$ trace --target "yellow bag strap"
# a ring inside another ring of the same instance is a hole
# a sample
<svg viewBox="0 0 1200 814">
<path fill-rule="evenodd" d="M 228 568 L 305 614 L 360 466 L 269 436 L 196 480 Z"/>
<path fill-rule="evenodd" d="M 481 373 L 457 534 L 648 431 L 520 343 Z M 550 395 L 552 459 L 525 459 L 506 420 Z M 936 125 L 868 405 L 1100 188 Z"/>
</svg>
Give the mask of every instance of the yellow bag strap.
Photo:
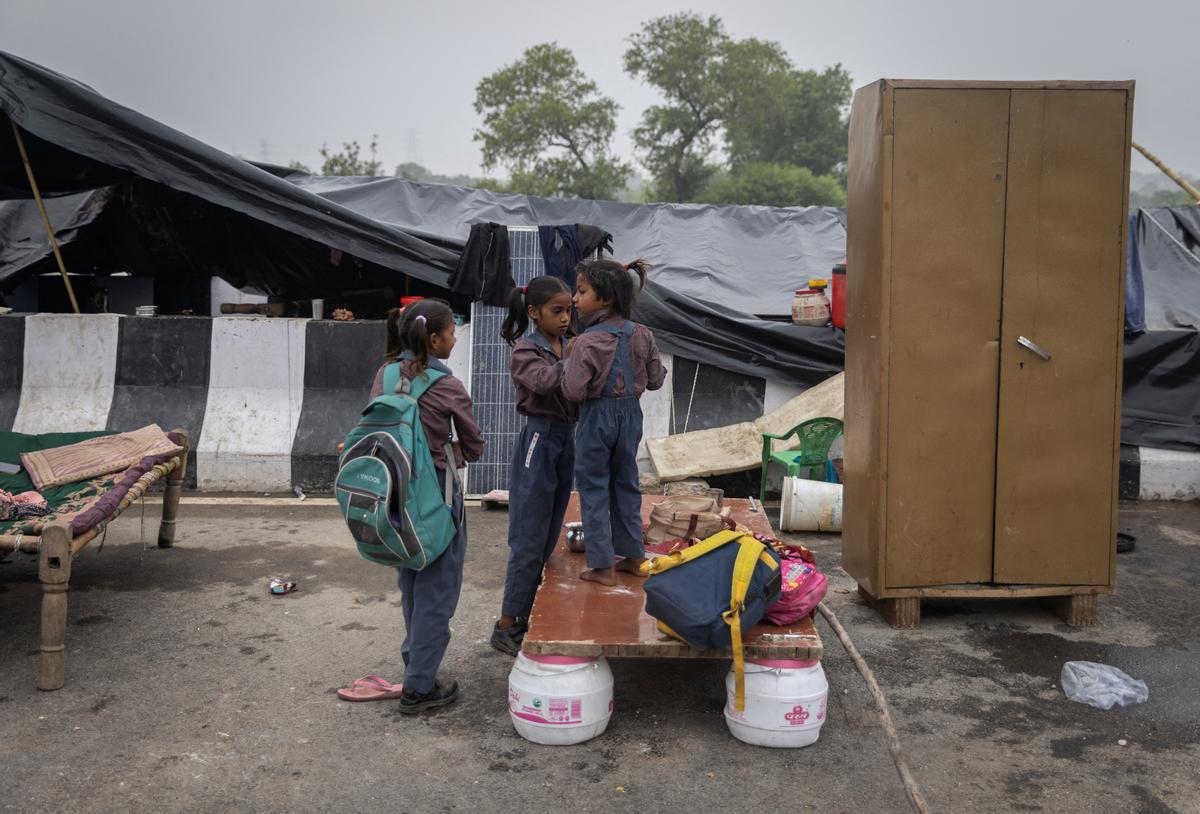
<svg viewBox="0 0 1200 814">
<path fill-rule="evenodd" d="M 721 615 L 731 629 L 731 646 L 735 675 L 735 709 L 740 712 L 745 709 L 745 691 L 744 660 L 740 614 L 757 564 L 761 562 L 776 571 L 780 565 L 768 553 L 764 544 L 742 530 L 722 530 L 694 546 L 643 562 L 639 570 L 644 575 L 658 574 L 689 561 L 705 555 L 730 542 L 738 541 L 740 547 L 733 568 L 731 589 L 730 608 Z M 658 622 L 658 630 L 677 639 L 684 640 L 662 622 Z"/>
<path fill-rule="evenodd" d="M 766 552 L 764 544 L 749 535 L 741 535 L 740 548 L 733 568 L 730 607 L 723 615 L 723 619 L 731 627 L 731 645 L 735 676 L 735 711 L 742 712 L 745 708 L 745 689 L 744 660 L 740 614 L 745 608 L 745 598 L 752 580 L 755 567 Z M 771 564 L 776 567 L 774 561 L 768 556 Z"/>
<path fill-rule="evenodd" d="M 693 560 L 743 536 L 743 533 L 736 530 L 725 530 L 713 535 L 701 542 L 685 549 L 644 561 L 639 568 L 642 575 L 658 574 L 689 561 Z"/>
</svg>

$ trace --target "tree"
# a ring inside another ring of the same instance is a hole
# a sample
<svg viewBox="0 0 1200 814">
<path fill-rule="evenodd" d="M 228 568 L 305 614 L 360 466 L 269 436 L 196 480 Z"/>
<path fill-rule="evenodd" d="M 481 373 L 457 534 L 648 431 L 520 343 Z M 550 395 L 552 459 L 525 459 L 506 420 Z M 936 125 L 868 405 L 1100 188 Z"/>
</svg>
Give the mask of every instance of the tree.
<svg viewBox="0 0 1200 814">
<path fill-rule="evenodd" d="M 624 54 L 624 71 L 659 89 L 666 103 L 647 108 L 633 134 L 635 145 L 642 154 L 641 161 L 653 178 L 648 196 L 653 200 L 690 201 L 718 168 L 708 160 L 725 106 L 721 60 L 729 41 L 720 19 L 714 15 L 706 19 L 695 14 L 687 13 L 656 18 L 644 24 L 642 30 L 630 37 L 630 46 Z"/>
<path fill-rule="evenodd" d="M 775 206 L 806 206 L 813 205 L 846 206 L 846 194 L 836 178 L 826 175 L 818 176 L 806 167 L 784 164 L 745 163 L 735 166 L 732 171 L 716 178 L 701 191 L 696 200 L 700 202 L 724 204 L 749 204 Z"/>
<path fill-rule="evenodd" d="M 321 170 L 321 175 L 352 176 L 382 176 L 382 162 L 377 160 L 378 136 L 373 134 L 369 145 L 370 159 L 360 158 L 361 147 L 357 141 L 343 143 L 343 151 L 336 153 L 332 152 L 327 145 L 323 144 L 319 152 L 324 161 Z"/>
<path fill-rule="evenodd" d="M 413 162 L 406 162 L 397 166 L 395 176 L 406 180 L 420 183 L 443 184 L 466 187 L 474 187 L 479 188 L 481 184 L 493 183 L 486 179 L 476 178 L 466 174 L 446 175 L 434 173 L 419 163 Z"/>
<path fill-rule="evenodd" d="M 845 162 L 847 155 L 847 112 L 852 90 L 851 76 L 838 64 L 820 72 L 795 70 L 790 65 L 781 71 L 776 64 L 764 65 L 763 60 L 748 52 L 740 60 L 730 59 L 727 69 L 731 94 L 725 122 L 726 145 L 732 166 L 747 162 L 792 164 L 808 168 L 817 176 L 829 174 Z M 734 50 L 744 50 L 750 41 L 735 44 Z"/>
<path fill-rule="evenodd" d="M 287 164 L 287 168 L 293 170 L 307 174 L 311 174 L 312 172 L 311 168 L 301 162 L 293 160 Z"/>
<path fill-rule="evenodd" d="M 1130 198 L 1130 208 L 1146 208 L 1184 206 L 1192 205 L 1198 203 L 1179 187 L 1168 188 L 1150 189 L 1143 188 L 1131 191 Z M 1195 180 L 1190 181 L 1195 184 Z"/>
<path fill-rule="evenodd" d="M 647 109 L 633 135 L 642 163 L 653 176 L 651 200 L 693 201 L 720 167 L 710 160 L 716 135 L 723 133 L 731 170 L 744 163 L 795 165 L 809 168 L 816 177 L 838 172 L 846 160 L 847 111 L 851 78 L 839 64 L 819 72 L 798 70 L 778 43 L 755 39 L 734 40 L 725 33 L 721 19 L 688 13 L 652 19 L 631 40 L 625 55 L 625 71 L 659 89 L 665 102 Z"/>
<path fill-rule="evenodd" d="M 548 42 L 528 48 L 519 60 L 482 79 L 476 87 L 475 111 L 484 118 L 474 137 L 481 145 L 483 167 L 489 171 L 503 165 L 509 172 L 508 190 L 527 194 L 602 199 L 612 198 L 622 187 L 632 168 L 611 154 L 610 143 L 616 128 L 617 102 L 599 93 L 598 86 L 583 73 L 571 51 Z"/>
</svg>

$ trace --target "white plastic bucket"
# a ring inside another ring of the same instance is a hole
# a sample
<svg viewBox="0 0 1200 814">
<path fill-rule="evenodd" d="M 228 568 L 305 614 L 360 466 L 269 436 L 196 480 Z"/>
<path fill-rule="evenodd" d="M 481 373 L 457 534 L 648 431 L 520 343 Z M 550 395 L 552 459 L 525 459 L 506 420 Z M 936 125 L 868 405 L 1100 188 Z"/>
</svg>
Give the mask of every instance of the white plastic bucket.
<svg viewBox="0 0 1200 814">
<path fill-rule="evenodd" d="M 784 477 L 780 515 L 780 528 L 785 531 L 807 531 L 840 532 L 842 528 L 842 511 L 843 484 L 823 482 L 796 477 Z"/>
<path fill-rule="evenodd" d="M 510 717 L 518 734 L 535 743 L 550 745 L 566 745 L 582 743 L 603 733 L 611 717 L 613 706 L 613 677 L 606 658 L 534 655 L 522 652 L 518 656 L 509 677 L 509 693 L 508 702 Z"/>
<path fill-rule="evenodd" d="M 742 741 L 753 745 L 782 748 L 799 748 L 816 742 L 826 717 L 828 686 L 823 669 L 818 661 L 770 660 L 746 660 L 745 665 L 745 709 L 741 713 L 735 710 L 735 677 L 732 669 L 726 676 L 727 702 L 724 713 L 727 725 L 732 735 Z"/>
</svg>

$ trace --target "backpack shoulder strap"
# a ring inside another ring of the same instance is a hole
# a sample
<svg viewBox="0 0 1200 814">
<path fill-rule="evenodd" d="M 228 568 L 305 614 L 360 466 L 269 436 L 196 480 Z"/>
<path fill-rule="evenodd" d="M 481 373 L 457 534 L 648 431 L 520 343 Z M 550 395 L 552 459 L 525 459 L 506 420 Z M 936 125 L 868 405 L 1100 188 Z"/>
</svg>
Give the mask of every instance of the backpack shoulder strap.
<svg viewBox="0 0 1200 814">
<path fill-rule="evenodd" d="M 397 385 L 402 377 L 400 362 L 392 362 L 385 366 L 383 375 L 382 386 L 383 395 L 390 395 L 396 392 Z"/>
<path fill-rule="evenodd" d="M 446 375 L 441 372 L 428 367 L 423 374 L 412 379 L 400 374 L 399 380 L 393 387 L 392 392 L 407 395 L 418 401 L 431 386 Z M 389 392 L 385 384 L 385 394 Z"/>
<path fill-rule="evenodd" d="M 748 535 L 743 535 L 739 541 L 740 547 L 733 569 L 730 602 L 730 608 L 721 615 L 730 628 L 732 657 L 735 676 L 735 711 L 742 712 L 745 708 L 745 691 L 744 658 L 740 614 L 745 608 L 745 599 L 757 565 L 765 554 L 764 544 Z M 767 556 L 771 566 L 778 568 L 774 560 Z"/>
</svg>

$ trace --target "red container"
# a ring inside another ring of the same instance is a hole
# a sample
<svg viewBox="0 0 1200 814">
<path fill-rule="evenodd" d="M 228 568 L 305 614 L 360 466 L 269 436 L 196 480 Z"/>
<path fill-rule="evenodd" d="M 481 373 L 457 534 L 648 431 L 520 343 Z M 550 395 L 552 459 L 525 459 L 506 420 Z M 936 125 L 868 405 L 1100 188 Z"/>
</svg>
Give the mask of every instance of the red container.
<svg viewBox="0 0 1200 814">
<path fill-rule="evenodd" d="M 847 269 L 846 262 L 835 264 L 832 271 L 831 300 L 831 320 L 835 327 L 845 330 L 846 324 L 846 275 Z"/>
</svg>

